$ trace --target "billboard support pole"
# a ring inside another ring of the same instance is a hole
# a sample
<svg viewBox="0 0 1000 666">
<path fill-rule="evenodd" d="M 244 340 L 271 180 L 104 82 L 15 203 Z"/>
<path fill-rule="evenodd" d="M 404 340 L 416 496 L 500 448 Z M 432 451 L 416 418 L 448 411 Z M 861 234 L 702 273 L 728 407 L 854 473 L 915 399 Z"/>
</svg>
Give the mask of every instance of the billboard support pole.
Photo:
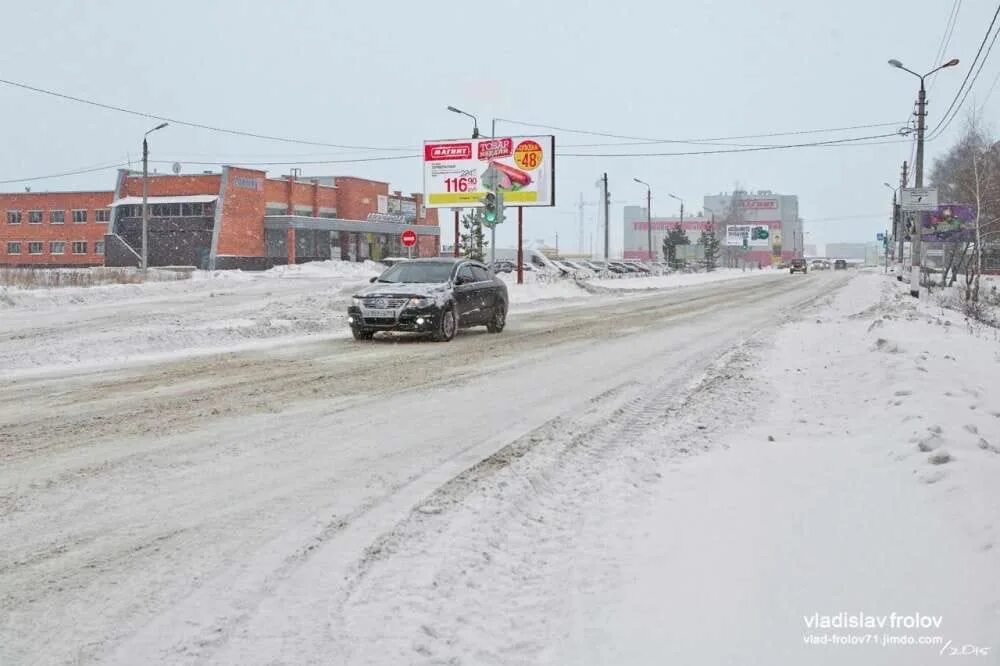
<svg viewBox="0 0 1000 666">
<path fill-rule="evenodd" d="M 496 262 L 495 250 L 496 248 L 496 224 L 502 220 L 502 208 L 498 207 L 499 209 L 496 223 L 493 224 L 491 228 L 490 253 L 490 265 L 494 266 Z M 491 125 L 491 139 L 496 139 L 496 119 L 493 117 Z"/>
<path fill-rule="evenodd" d="M 523 284 L 523 207 L 518 205 L 518 218 L 517 241 L 517 284 Z"/>
<path fill-rule="evenodd" d="M 455 233 L 453 255 L 456 259 L 460 256 L 459 252 L 460 236 L 460 209 L 456 208 L 454 211 L 454 227 Z"/>
</svg>

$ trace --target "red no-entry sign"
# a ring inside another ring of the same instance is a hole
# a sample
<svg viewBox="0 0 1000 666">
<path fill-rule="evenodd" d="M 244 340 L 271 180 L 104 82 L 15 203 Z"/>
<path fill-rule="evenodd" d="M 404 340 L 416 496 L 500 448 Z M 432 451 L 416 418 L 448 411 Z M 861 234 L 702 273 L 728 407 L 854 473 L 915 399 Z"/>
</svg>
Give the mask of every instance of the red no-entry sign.
<svg viewBox="0 0 1000 666">
<path fill-rule="evenodd" d="M 409 229 L 404 231 L 401 235 L 401 241 L 404 247 L 412 247 L 416 244 L 417 240 L 417 234 L 411 229 Z"/>
</svg>

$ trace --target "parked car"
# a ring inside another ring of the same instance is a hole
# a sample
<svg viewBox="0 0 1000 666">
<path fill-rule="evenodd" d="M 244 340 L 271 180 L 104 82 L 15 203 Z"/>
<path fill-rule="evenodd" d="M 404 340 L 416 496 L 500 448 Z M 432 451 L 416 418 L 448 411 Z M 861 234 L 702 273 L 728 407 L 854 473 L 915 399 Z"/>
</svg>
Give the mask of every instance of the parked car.
<svg viewBox="0 0 1000 666">
<path fill-rule="evenodd" d="M 505 328 L 509 300 L 506 285 L 482 263 L 465 259 L 432 258 L 408 260 L 394 265 L 377 277 L 370 280 L 372 284 L 355 294 L 348 309 L 348 321 L 355 340 L 370 340 L 378 331 L 401 331 L 428 334 L 438 341 L 451 341 L 458 329 L 485 324 L 490 333 L 499 333 Z"/>
<path fill-rule="evenodd" d="M 837 259 L 834 263 L 834 270 L 847 270 L 847 264 L 846 260 L 841 259 Z"/>
<path fill-rule="evenodd" d="M 516 271 L 516 264 L 510 261 L 500 260 L 490 265 L 490 266 L 494 273 L 511 273 Z"/>
<path fill-rule="evenodd" d="M 806 274 L 808 270 L 807 262 L 803 259 L 792 259 L 789 265 L 789 270 L 790 274 L 795 274 L 793 273 L 800 272 Z"/>
</svg>

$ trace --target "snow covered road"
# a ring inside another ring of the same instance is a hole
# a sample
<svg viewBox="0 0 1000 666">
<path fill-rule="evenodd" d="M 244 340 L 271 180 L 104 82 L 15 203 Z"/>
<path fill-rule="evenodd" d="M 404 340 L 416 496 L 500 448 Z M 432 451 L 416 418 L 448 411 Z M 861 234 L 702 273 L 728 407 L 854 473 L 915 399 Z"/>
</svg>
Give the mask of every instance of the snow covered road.
<svg viewBox="0 0 1000 666">
<path fill-rule="evenodd" d="M 832 274 L 772 275 L 523 313 L 498 337 L 470 330 L 449 344 L 333 339 L 148 365 L 18 377 L 0 389 L 0 663 L 228 664 L 567 663 L 661 663 L 665 650 L 649 620 L 667 620 L 694 634 L 690 605 L 702 602 L 731 619 L 776 581 L 794 549 L 727 599 L 724 586 L 698 588 L 710 562 L 737 568 L 747 540 L 763 538 L 746 520 L 767 523 L 775 545 L 795 533 L 783 521 L 768 523 L 802 488 L 780 474 L 783 459 L 817 464 L 836 480 L 862 459 L 741 451 L 741 458 L 712 467 L 718 449 L 736 449 L 740 431 L 762 436 L 761 398 L 773 388 L 774 376 L 758 377 L 754 367 L 778 326 L 807 312 L 821 311 L 848 276 Z M 739 484 L 723 505 L 703 484 L 720 492 L 759 459 L 773 482 L 789 489 L 760 498 L 761 513 L 741 511 L 765 482 Z M 753 637 L 768 624 L 755 623 L 734 639 L 732 653 L 766 647 Z M 944 565 L 979 572 L 988 561 L 964 551 Z M 688 550 L 654 535 L 660 530 L 687 535 Z M 998 626 L 958 608 L 977 630 Z M 689 646 L 672 654 L 691 664 L 699 653 Z M 805 549 L 812 556 L 835 541 L 828 536 Z M 747 567 L 755 576 L 764 560 L 750 553 Z M 801 623 L 779 629 L 801 641 Z M 644 573 L 663 567 L 659 578 L 629 573 L 638 564 Z M 811 599 L 821 613 L 834 600 Z M 934 521 L 934 536 L 952 537 Z M 897 509 L 888 519 L 912 520 Z M 772 631 L 760 640 L 784 641 Z"/>
</svg>

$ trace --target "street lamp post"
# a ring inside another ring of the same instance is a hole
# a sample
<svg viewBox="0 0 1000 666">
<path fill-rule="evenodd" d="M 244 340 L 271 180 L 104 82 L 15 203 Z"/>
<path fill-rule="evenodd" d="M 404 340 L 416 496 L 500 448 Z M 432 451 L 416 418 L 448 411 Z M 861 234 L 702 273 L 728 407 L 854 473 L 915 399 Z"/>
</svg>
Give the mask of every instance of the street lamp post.
<svg viewBox="0 0 1000 666">
<path fill-rule="evenodd" d="M 680 202 L 680 224 L 683 229 L 684 213 L 684 201 L 679 197 L 675 195 L 668 193 L 668 196 Z"/>
<path fill-rule="evenodd" d="M 148 157 L 148 144 L 147 137 L 151 133 L 164 128 L 168 126 L 168 122 L 164 122 L 145 132 L 142 145 L 143 161 L 143 172 L 142 191 L 143 195 L 142 210 L 142 246 L 141 267 L 144 272 L 148 270 Z"/>
<path fill-rule="evenodd" d="M 447 110 L 459 114 L 464 115 L 473 119 L 474 125 L 472 138 L 474 139 L 479 138 L 480 134 L 479 135 L 478 122 L 477 117 L 474 115 L 465 111 L 459 109 L 453 106 L 447 106 Z"/>
<path fill-rule="evenodd" d="M 653 261 L 654 256 L 653 252 L 652 237 L 651 214 L 651 188 L 649 184 L 644 181 L 636 178 L 632 180 L 647 187 L 647 225 L 648 247 L 648 260 Z"/>
<path fill-rule="evenodd" d="M 907 68 L 898 60 L 894 59 L 887 61 L 890 66 L 907 72 L 919 78 L 920 86 L 918 94 L 917 114 L 917 137 L 915 187 L 923 187 L 924 136 L 925 132 L 926 100 L 925 79 L 931 75 L 942 69 L 959 65 L 959 59 L 952 59 L 923 75 Z M 921 263 L 921 242 L 919 225 L 915 225 L 915 230 L 911 244 L 912 272 L 911 276 L 910 295 L 919 298 Z"/>
</svg>

